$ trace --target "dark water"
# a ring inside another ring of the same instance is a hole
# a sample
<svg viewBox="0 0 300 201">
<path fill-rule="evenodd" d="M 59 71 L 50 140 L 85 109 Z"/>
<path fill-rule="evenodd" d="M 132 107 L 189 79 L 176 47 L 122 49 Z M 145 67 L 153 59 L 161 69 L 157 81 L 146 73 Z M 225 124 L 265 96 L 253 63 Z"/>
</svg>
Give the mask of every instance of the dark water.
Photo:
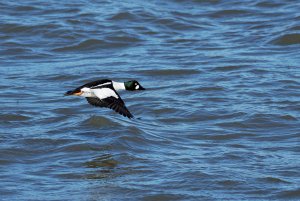
<svg viewBox="0 0 300 201">
<path fill-rule="evenodd" d="M 300 200 L 300 78 L 300 2 L 293 0 L 247 0 L 149 1 L 87 1 L 83 0 L 63 1 L 0 1 L 0 148 L 0 200 L 9 200 L 206 200 Z M 63 93 L 86 82 L 103 78 L 110 78 L 117 81 L 136 79 L 148 90 L 141 92 L 122 92 L 121 95 L 130 110 L 137 118 L 129 120 L 107 109 L 97 109 L 87 104 L 86 100 L 75 97 L 64 97 Z"/>
</svg>

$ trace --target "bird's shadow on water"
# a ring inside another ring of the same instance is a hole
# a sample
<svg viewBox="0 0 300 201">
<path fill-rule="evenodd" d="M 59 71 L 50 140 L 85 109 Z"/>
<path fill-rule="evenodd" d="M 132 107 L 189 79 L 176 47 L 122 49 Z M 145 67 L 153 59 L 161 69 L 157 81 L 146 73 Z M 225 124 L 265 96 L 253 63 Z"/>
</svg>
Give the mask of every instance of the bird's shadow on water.
<svg viewBox="0 0 300 201">
<path fill-rule="evenodd" d="M 115 160 L 111 154 L 104 154 L 94 158 L 91 160 L 84 163 L 84 166 L 90 170 L 85 176 L 86 179 L 101 179 L 110 178 L 115 176 L 115 171 L 119 163 L 117 160 Z"/>
</svg>

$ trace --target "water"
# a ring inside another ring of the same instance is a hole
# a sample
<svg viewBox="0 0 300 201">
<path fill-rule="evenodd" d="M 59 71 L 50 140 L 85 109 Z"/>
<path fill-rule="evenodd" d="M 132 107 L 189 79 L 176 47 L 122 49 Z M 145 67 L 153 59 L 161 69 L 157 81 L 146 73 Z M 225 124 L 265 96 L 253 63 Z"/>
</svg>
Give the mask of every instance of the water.
<svg viewBox="0 0 300 201">
<path fill-rule="evenodd" d="M 182 1 L 178 0 L 156 1 L 89 1 L 85 0 L 61 1 L 0 1 L 0 129 L 0 200 L 218 200 L 300 200 L 300 130 L 299 126 L 300 114 L 300 55 L 300 1 L 263 0 L 227 1 L 218 0 Z M 121 95 L 129 109 L 136 118 L 132 121 L 107 109 L 91 107 L 85 100 L 78 97 L 64 97 L 64 92 L 87 82 L 108 77 L 118 82 L 136 79 L 148 90 L 136 92 L 122 92 Z"/>
</svg>

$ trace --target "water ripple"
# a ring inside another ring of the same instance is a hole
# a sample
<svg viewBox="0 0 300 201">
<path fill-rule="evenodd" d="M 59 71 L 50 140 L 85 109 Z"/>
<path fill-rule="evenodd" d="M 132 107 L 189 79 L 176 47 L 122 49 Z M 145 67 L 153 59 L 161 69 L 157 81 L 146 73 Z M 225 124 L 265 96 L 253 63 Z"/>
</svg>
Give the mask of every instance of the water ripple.
<svg viewBox="0 0 300 201">
<path fill-rule="evenodd" d="M 61 1 L 4 1 L 0 2 L 0 72 L 1 76 L 0 83 L 0 165 L 1 178 L 0 191 L 3 200 L 22 200 L 35 197 L 41 200 L 134 200 L 299 200 L 299 126 L 300 114 L 299 29 L 299 3 L 288 1 L 254 0 L 237 1 L 205 0 L 140 1 L 120 2 L 108 0 L 96 1 L 75 0 L 71 2 Z M 128 109 L 134 114 L 135 118 L 128 119 L 106 108 L 91 107 L 83 97 L 63 96 L 64 92 L 96 79 L 110 79 L 121 82 L 136 79 L 148 90 L 142 91 L 118 91 Z"/>
</svg>

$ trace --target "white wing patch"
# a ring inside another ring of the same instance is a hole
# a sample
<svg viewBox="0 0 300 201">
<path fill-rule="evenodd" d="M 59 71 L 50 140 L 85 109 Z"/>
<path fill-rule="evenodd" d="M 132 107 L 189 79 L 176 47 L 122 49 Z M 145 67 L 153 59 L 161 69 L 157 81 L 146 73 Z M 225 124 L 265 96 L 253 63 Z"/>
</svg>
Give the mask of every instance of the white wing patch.
<svg viewBox="0 0 300 201">
<path fill-rule="evenodd" d="M 112 89 L 108 88 L 103 88 L 99 89 L 92 89 L 93 93 L 100 99 L 104 99 L 108 97 L 114 97 L 118 99 L 119 98 L 117 94 Z"/>
<path fill-rule="evenodd" d="M 111 84 L 111 82 L 108 82 L 101 84 L 91 87 L 92 88 L 94 88 L 102 86 Z"/>
</svg>

